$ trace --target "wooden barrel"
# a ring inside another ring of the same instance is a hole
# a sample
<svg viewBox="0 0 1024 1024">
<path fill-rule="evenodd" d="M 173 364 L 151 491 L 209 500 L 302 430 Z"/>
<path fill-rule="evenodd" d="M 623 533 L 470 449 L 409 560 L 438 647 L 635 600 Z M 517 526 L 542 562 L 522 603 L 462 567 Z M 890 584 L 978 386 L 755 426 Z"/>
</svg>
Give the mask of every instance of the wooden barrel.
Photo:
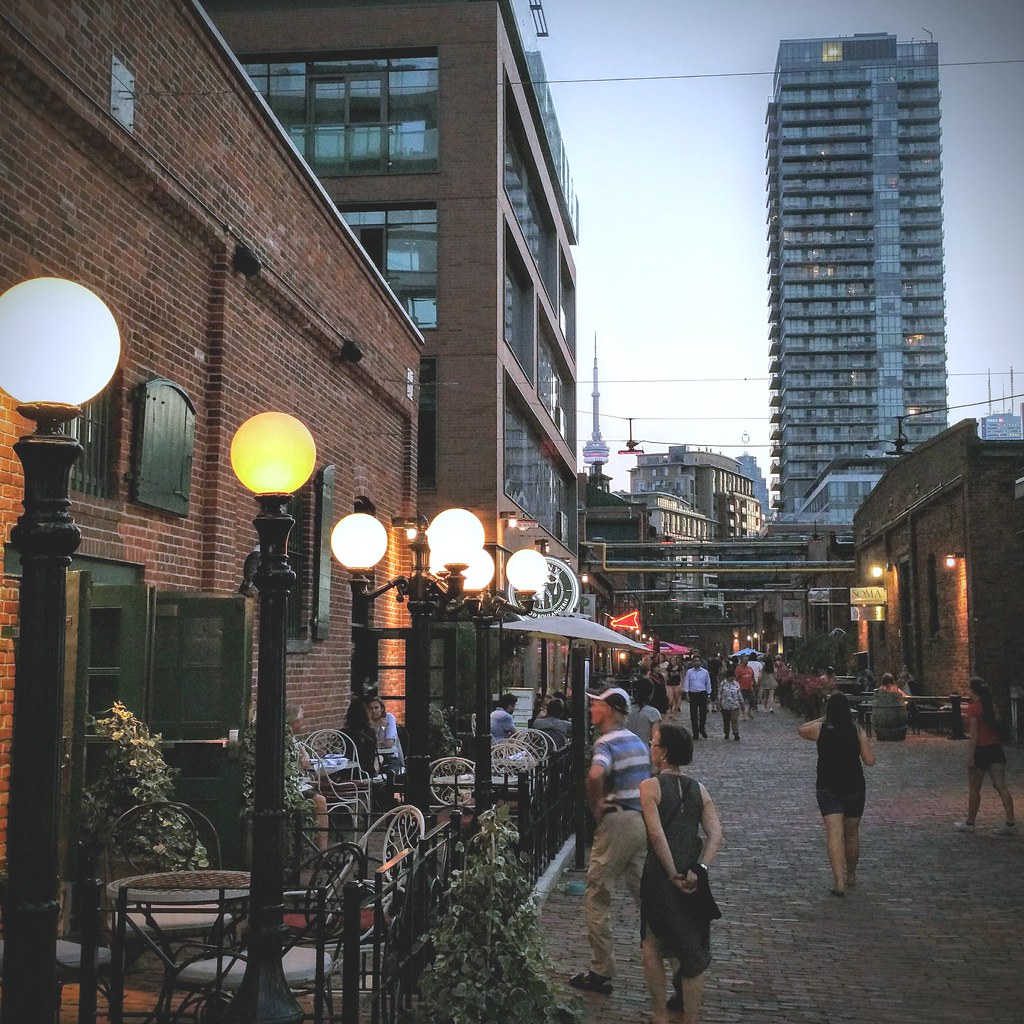
<svg viewBox="0 0 1024 1024">
<path fill-rule="evenodd" d="M 900 741 L 905 740 L 908 718 L 905 700 L 901 694 L 876 691 L 873 697 L 872 708 L 872 725 L 875 738 L 880 741 Z"/>
</svg>

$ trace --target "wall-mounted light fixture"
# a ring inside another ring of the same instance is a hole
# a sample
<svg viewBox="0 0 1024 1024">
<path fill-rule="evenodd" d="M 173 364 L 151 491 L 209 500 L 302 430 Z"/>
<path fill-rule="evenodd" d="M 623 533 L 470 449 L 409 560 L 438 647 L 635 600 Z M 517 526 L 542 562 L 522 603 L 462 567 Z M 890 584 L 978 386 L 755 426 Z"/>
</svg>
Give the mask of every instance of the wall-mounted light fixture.
<svg viewBox="0 0 1024 1024">
<path fill-rule="evenodd" d="M 248 278 L 254 276 L 260 272 L 263 265 L 261 259 L 255 251 L 244 243 L 240 242 L 236 244 L 232 260 L 232 268 L 237 272 Z"/>
<path fill-rule="evenodd" d="M 358 344 L 349 338 L 344 338 L 339 349 L 332 357 L 332 361 L 336 363 L 341 362 L 356 363 L 362 360 L 364 353 Z"/>
<path fill-rule="evenodd" d="M 882 565 L 878 564 L 871 564 L 869 571 L 870 576 L 875 579 L 880 579 L 884 574 L 884 569 Z"/>
<path fill-rule="evenodd" d="M 964 557 L 964 552 L 953 552 L 945 555 L 945 564 L 948 569 L 952 569 L 955 568 L 958 560 L 962 560 Z"/>
</svg>

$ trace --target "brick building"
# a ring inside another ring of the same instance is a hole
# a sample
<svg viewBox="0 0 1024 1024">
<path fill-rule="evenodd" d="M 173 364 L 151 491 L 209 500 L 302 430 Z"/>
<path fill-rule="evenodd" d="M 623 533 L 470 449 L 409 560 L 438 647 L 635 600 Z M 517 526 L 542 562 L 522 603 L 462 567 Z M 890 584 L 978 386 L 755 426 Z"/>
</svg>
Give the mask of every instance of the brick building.
<svg viewBox="0 0 1024 1024">
<path fill-rule="evenodd" d="M 545 30 L 542 3 L 523 0 L 420 0 L 413 2 L 316 0 L 298 5 L 277 0 L 208 0 L 206 7 L 262 94 L 424 333 L 418 469 L 419 510 L 428 516 L 454 504 L 476 512 L 499 556 L 543 537 L 554 556 L 576 561 L 576 392 L 575 271 L 571 248 L 577 241 L 577 205 L 537 39 Z M 539 528 L 526 535 L 508 527 L 503 511 L 535 520 Z"/>
<path fill-rule="evenodd" d="M 122 359 L 114 381 L 75 425 L 86 450 L 72 479 L 72 512 L 83 533 L 69 585 L 69 660 L 66 697 L 76 754 L 81 754 L 83 717 L 121 699 L 168 737 L 209 740 L 243 724 L 250 688 L 254 601 L 238 595 L 246 556 L 255 545 L 255 503 L 233 476 L 227 453 L 233 433 L 249 416 L 269 408 L 293 413 L 309 425 L 318 446 L 317 475 L 295 500 L 292 549 L 299 579 L 290 612 L 289 694 L 305 708 L 308 725 L 337 723 L 349 699 L 350 601 L 347 573 L 330 569 L 329 526 L 361 501 L 371 503 L 383 519 L 415 511 L 417 384 L 422 337 L 297 154 L 199 8 L 186 0 L 139 0 L 86 7 L 11 0 L 0 15 L 0 146 L 5 197 L 0 207 L 0 292 L 31 276 L 68 277 L 96 291 L 112 309 L 122 334 Z M 0 802 L 6 799 L 19 565 L 15 551 L 5 545 L 0 600 Z M 0 520 L 4 542 L 20 510 L 21 470 L 10 446 L 29 426 L 0 392 Z M 200 790 L 223 771 L 226 752 L 215 744 L 195 746 L 199 760 L 184 772 Z M 386 569 L 397 571 L 403 555 L 393 543 Z M 391 603 L 378 618 L 398 622 Z"/>
<path fill-rule="evenodd" d="M 1024 464 L 1024 442 L 981 442 L 974 419 L 959 422 L 893 463 L 854 518 L 858 586 L 883 585 L 886 593 L 885 621 L 860 621 L 860 649 L 869 648 L 875 674 L 908 666 L 916 678 L 919 692 L 928 694 L 967 693 L 969 677 L 976 674 L 988 681 L 1004 712 L 1008 711 L 1009 687 L 1024 685 L 1024 637 L 1019 626 L 1024 617 L 1024 595 L 1019 584 L 1024 575 L 1024 502 L 1014 499 L 1014 484 Z M 881 578 L 872 578 L 872 566 L 881 567 Z"/>
</svg>

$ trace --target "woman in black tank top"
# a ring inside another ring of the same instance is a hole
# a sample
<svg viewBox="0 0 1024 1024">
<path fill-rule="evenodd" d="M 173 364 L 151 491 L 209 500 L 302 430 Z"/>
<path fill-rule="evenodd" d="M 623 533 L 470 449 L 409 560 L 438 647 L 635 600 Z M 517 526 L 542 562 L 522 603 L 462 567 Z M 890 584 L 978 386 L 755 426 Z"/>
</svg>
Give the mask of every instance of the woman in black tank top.
<svg viewBox="0 0 1024 1024">
<path fill-rule="evenodd" d="M 834 693 L 827 702 L 825 716 L 799 726 L 799 736 L 816 742 L 818 752 L 816 784 L 816 794 L 826 833 L 828 856 L 834 877 L 832 895 L 842 897 L 846 889 L 856 884 L 856 870 L 859 857 L 859 827 L 865 804 L 865 781 L 861 764 L 874 765 L 874 757 L 868 736 L 853 720 L 847 698 L 841 693 Z"/>
</svg>

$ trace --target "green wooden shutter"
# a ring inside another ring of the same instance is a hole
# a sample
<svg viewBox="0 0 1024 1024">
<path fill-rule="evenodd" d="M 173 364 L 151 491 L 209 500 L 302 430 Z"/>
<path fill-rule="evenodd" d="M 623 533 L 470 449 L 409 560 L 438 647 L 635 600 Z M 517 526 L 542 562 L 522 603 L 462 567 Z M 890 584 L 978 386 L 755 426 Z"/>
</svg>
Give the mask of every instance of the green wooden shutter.
<svg viewBox="0 0 1024 1024">
<path fill-rule="evenodd" d="M 311 635 L 314 640 L 325 640 L 329 634 L 331 599 L 332 565 L 331 536 L 334 524 L 333 519 L 334 493 L 336 466 L 327 464 L 317 475 L 315 483 L 314 555 L 313 560 L 313 593 L 315 609 L 311 624 Z"/>
<path fill-rule="evenodd" d="M 182 517 L 188 516 L 193 451 L 195 432 L 195 408 L 184 390 L 168 380 L 157 379 L 141 384 L 137 392 L 135 462 L 133 473 L 132 501 Z"/>
</svg>

